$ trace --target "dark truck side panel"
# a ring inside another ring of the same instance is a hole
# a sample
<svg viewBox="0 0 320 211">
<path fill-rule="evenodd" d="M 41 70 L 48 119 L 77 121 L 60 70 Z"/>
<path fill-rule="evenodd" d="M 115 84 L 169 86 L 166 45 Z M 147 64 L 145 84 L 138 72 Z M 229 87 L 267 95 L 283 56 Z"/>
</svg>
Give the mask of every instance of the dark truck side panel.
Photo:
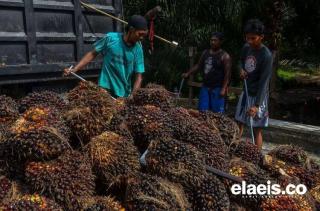
<svg viewBox="0 0 320 211">
<path fill-rule="evenodd" d="M 61 76 L 63 67 L 74 64 L 81 59 L 84 54 L 91 49 L 92 43 L 101 37 L 107 32 L 112 31 L 122 31 L 122 24 L 94 11 L 82 8 L 79 0 L 0 0 L 0 85 L 61 80 Z M 112 14 L 118 17 L 122 17 L 122 0 L 83 0 L 84 3 L 91 4 L 99 9 Z M 100 70 L 101 64 L 101 58 L 91 63 L 83 74 L 86 77 L 96 77 Z"/>
</svg>

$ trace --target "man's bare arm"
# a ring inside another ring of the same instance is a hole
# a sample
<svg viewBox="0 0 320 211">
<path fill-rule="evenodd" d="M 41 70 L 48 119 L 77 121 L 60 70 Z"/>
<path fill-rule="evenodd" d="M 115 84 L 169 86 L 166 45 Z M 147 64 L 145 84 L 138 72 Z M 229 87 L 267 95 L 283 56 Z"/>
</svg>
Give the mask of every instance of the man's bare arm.
<svg viewBox="0 0 320 211">
<path fill-rule="evenodd" d="M 134 94 L 141 86 L 143 78 L 141 73 L 136 73 L 136 76 L 133 89 L 132 94 Z"/>
<path fill-rule="evenodd" d="M 231 57 L 227 54 L 226 53 L 223 57 L 224 69 L 224 78 L 222 88 L 226 89 L 228 86 L 231 76 L 231 70 L 232 64 Z"/>
<path fill-rule="evenodd" d="M 204 52 L 203 52 L 199 60 L 198 59 L 198 63 L 196 64 L 185 73 L 182 74 L 182 77 L 185 78 L 189 77 L 190 75 L 198 71 L 203 60 L 204 56 Z"/>
<path fill-rule="evenodd" d="M 91 50 L 93 51 L 88 52 L 73 69 L 69 70 L 67 67 L 64 71 L 64 76 L 66 76 L 70 74 L 72 72 L 76 72 L 82 70 L 85 66 L 96 58 L 98 54 L 95 50 Z"/>
</svg>

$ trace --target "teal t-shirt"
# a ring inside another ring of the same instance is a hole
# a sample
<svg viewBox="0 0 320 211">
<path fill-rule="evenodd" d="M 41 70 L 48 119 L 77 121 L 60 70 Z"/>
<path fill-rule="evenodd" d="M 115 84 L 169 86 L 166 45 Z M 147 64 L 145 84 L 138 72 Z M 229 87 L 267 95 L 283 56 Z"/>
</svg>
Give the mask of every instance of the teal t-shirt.
<svg viewBox="0 0 320 211">
<path fill-rule="evenodd" d="M 103 65 L 101 73 L 99 79 L 99 86 L 110 90 L 113 95 L 120 97 L 128 97 L 132 90 L 132 75 L 135 73 L 144 73 L 144 59 L 142 47 L 141 43 L 137 42 L 134 46 L 127 46 L 123 39 L 123 35 L 124 34 L 120 33 L 111 32 L 106 34 L 103 38 L 94 43 L 94 47 L 95 51 L 103 55 Z"/>
</svg>

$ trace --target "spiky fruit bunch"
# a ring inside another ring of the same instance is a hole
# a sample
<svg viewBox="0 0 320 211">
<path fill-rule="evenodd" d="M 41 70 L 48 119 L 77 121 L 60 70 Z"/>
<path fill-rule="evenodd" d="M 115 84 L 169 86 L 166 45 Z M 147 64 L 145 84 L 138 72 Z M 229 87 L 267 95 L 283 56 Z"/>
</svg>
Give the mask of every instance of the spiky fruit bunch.
<svg viewBox="0 0 320 211">
<path fill-rule="evenodd" d="M 5 156 L 1 158 L 0 159 L 0 174 L 2 174 L 8 176 L 8 178 L 15 179 L 23 179 L 24 177 L 24 164 L 26 164 L 22 161 L 15 159 L 15 157 L 9 156 L 6 150 L 8 149 L 6 146 L 5 152 L 4 154 Z M 2 147 L 1 145 L 0 148 Z"/>
<path fill-rule="evenodd" d="M 313 206 L 305 197 L 301 196 L 295 196 L 281 195 L 281 196 L 274 198 L 264 199 L 261 204 L 261 210 L 266 211 L 282 210 L 299 211 L 311 211 L 313 210 Z"/>
<path fill-rule="evenodd" d="M 10 156 L 14 157 L 18 160 L 48 160 L 56 158 L 62 154 L 67 150 L 72 148 L 69 145 L 68 140 L 61 134 L 60 134 L 58 130 L 52 127 L 43 127 L 39 129 L 29 130 L 26 132 L 11 135 L 5 142 L 6 142 L 8 148 L 7 153 L 11 153 Z"/>
<path fill-rule="evenodd" d="M 287 163 L 297 165 L 304 165 L 306 162 L 308 157 L 306 152 L 301 148 L 297 146 L 289 145 L 281 145 L 270 151 L 268 154 L 286 162 Z"/>
<path fill-rule="evenodd" d="M 230 209 L 228 210 L 233 211 L 252 211 L 252 209 L 250 209 L 244 205 L 239 203 L 239 202 L 232 200 L 230 200 Z"/>
<path fill-rule="evenodd" d="M 86 144 L 90 141 L 91 138 L 100 134 L 104 131 L 108 129 L 108 124 L 109 126 L 110 119 L 106 119 L 102 116 L 99 116 L 94 113 L 90 107 L 79 107 L 65 113 L 64 117 L 72 132 L 72 136 L 76 137 L 78 141 L 82 146 Z"/>
<path fill-rule="evenodd" d="M 194 147 L 173 139 L 160 139 L 152 142 L 148 149 L 148 152 L 146 156 L 147 167 L 148 166 L 147 170 L 156 175 L 161 175 L 159 176 L 165 177 L 174 182 L 180 183 L 191 192 L 195 186 L 200 185 L 201 181 L 205 178 L 206 173 L 204 165 L 204 160 L 201 153 L 197 151 Z"/>
<path fill-rule="evenodd" d="M 305 168 L 297 166 L 290 166 L 288 165 L 284 167 L 284 171 L 290 176 L 299 178 L 300 182 L 305 185 L 310 189 L 314 187 L 318 184 L 320 184 L 320 172 L 315 170 L 309 170 Z"/>
<path fill-rule="evenodd" d="M 60 113 L 55 108 L 43 107 L 33 107 L 29 109 L 12 125 L 10 131 L 15 134 L 18 134 L 26 132 L 33 130 L 39 129 L 43 127 L 51 127 L 55 128 L 63 135 L 67 138 L 70 136 L 70 132 L 68 127 L 66 125 Z"/>
<path fill-rule="evenodd" d="M 133 140 L 133 136 L 132 136 L 127 123 L 126 116 L 126 111 L 125 109 L 121 109 L 123 110 L 117 112 L 113 117 L 108 127 L 108 130 L 111 131 L 116 132 L 116 133 L 125 137 L 131 140 Z"/>
<path fill-rule="evenodd" d="M 239 157 L 244 160 L 251 163 L 258 164 L 261 162 L 262 158 L 262 154 L 261 152 L 255 144 L 251 143 L 252 142 L 238 140 L 231 143 L 229 147 L 229 154 L 232 156 Z"/>
<path fill-rule="evenodd" d="M 237 140 L 239 136 L 240 131 L 238 126 L 236 122 L 230 118 L 225 115 L 219 113 L 215 113 L 210 111 L 201 112 L 193 110 L 189 110 L 189 114 L 190 114 L 198 119 L 202 121 L 205 121 L 208 126 L 209 127 L 215 130 L 219 131 L 222 138 L 228 146 L 231 142 L 232 142 Z"/>
<path fill-rule="evenodd" d="M 163 109 L 167 109 L 173 107 L 173 94 L 167 91 L 164 87 L 158 86 L 150 85 L 149 88 L 141 88 L 136 91 L 133 96 L 133 99 L 127 103 L 132 104 L 138 106 L 149 105 L 153 105 L 159 107 Z"/>
<path fill-rule="evenodd" d="M 8 134 L 9 134 L 7 129 L 4 127 L 0 125 L 0 146 L 1 144 L 1 142 L 5 141 L 8 136 Z M 0 148 L 0 158 L 1 156 L 1 147 Z"/>
<path fill-rule="evenodd" d="M 248 184 L 252 184 L 256 185 L 263 184 L 267 184 L 269 180 L 271 183 L 275 181 L 274 180 L 267 172 L 256 165 L 253 164 L 242 160 L 238 158 L 236 158 L 231 160 L 230 165 L 229 174 L 242 178 Z M 251 206 L 252 208 L 257 209 L 261 200 L 261 198 L 255 198 L 245 199 L 243 195 L 241 194 L 236 196 L 231 194 L 230 197 L 231 198 L 236 201 L 247 206 Z M 227 186 L 231 187 L 233 183 L 227 182 Z"/>
<path fill-rule="evenodd" d="M 4 176 L 0 176 L 0 206 L 1 204 L 1 203 L 7 199 L 10 195 L 12 191 L 13 184 L 12 183 L 8 178 Z"/>
<path fill-rule="evenodd" d="M 115 111 L 115 106 L 116 102 L 108 92 L 102 88 L 91 82 L 80 82 L 78 86 L 71 90 L 67 95 L 67 98 L 69 101 L 70 110 L 71 109 L 78 107 L 90 107 L 93 113 L 111 118 L 113 114 Z"/>
<path fill-rule="evenodd" d="M 195 189 L 193 197 L 193 210 L 229 210 L 230 206 L 230 203 L 228 194 L 223 183 L 216 177 L 210 174 L 207 178 L 202 181 L 200 186 Z"/>
<path fill-rule="evenodd" d="M 86 211 L 124 211 L 124 209 L 119 202 L 114 199 L 114 198 L 108 196 L 106 197 L 98 197 L 80 198 L 78 199 L 81 209 L 81 210 Z"/>
<path fill-rule="evenodd" d="M 166 90 L 166 88 L 162 85 L 161 85 L 154 83 L 148 83 L 145 88 L 152 89 L 161 89 Z"/>
<path fill-rule="evenodd" d="M 64 115 L 64 117 L 71 129 L 73 134 L 78 140 L 81 144 L 85 144 L 89 142 L 91 138 L 100 134 L 107 129 L 110 122 L 113 116 L 116 111 L 118 106 L 117 101 L 115 101 L 107 91 L 99 87 L 91 82 L 80 82 L 80 84 L 68 93 L 67 97 L 69 101 L 69 110 Z"/>
<path fill-rule="evenodd" d="M 135 181 L 130 182 L 127 192 L 127 198 L 126 202 L 128 205 L 127 210 L 139 210 L 143 211 L 156 210 L 188 210 L 190 207 L 185 194 L 182 187 L 179 185 L 160 178 L 141 174 Z"/>
<path fill-rule="evenodd" d="M 50 91 L 43 91 L 39 92 L 33 92 L 29 94 L 25 97 L 20 100 L 19 112 L 20 110 L 21 114 L 32 107 L 51 107 L 55 108 L 60 111 L 64 110 L 66 106 L 66 104 L 63 98 L 58 95 L 60 94 Z"/>
<path fill-rule="evenodd" d="M 243 179 L 248 183 L 253 184 L 258 184 L 263 183 L 261 184 L 266 184 L 268 180 L 272 181 L 272 178 L 266 171 L 262 169 L 258 166 L 238 158 L 236 158 L 231 160 L 230 165 L 229 173 L 234 176 L 240 177 Z"/>
<path fill-rule="evenodd" d="M 263 158 L 262 167 L 267 170 L 270 174 L 276 177 L 283 175 L 287 176 L 289 175 L 285 175 L 285 173 L 283 169 L 286 165 L 286 162 L 285 162 L 274 157 L 269 155 L 264 155 Z"/>
<path fill-rule="evenodd" d="M 34 195 L 26 195 L 12 200 L 4 205 L 1 209 L 1 210 L 6 211 L 21 211 L 25 210 L 36 211 L 44 211 L 48 210 L 57 211 L 62 211 L 63 209 L 57 204 L 53 201 L 49 199 L 37 194 L 32 194 Z"/>
<path fill-rule="evenodd" d="M 170 124 L 174 132 L 174 137 L 179 140 L 183 141 L 190 144 L 194 146 L 205 155 L 206 163 L 211 166 L 225 171 L 226 165 L 227 151 L 227 147 L 217 131 L 212 130 L 200 121 L 190 115 L 186 109 L 180 108 L 174 108 L 169 111 L 169 115 L 171 118 Z"/>
<path fill-rule="evenodd" d="M 193 117 L 207 125 L 211 130 L 215 131 L 215 133 L 220 132 L 218 128 L 218 124 L 217 126 L 216 123 L 215 119 L 209 118 L 209 115 L 206 115 L 207 113 L 209 114 L 209 112 L 201 112 L 198 110 L 192 109 L 188 109 L 188 114 L 189 114 Z"/>
<path fill-rule="evenodd" d="M 144 152 L 148 146 L 151 140 L 165 138 L 172 136 L 172 132 L 171 128 L 167 125 L 169 121 L 168 115 L 158 107 L 150 105 L 143 106 L 133 106 L 128 108 L 127 113 L 127 118 L 126 122 L 129 129 L 140 152 Z"/>
<path fill-rule="evenodd" d="M 313 188 L 314 189 L 311 189 L 310 193 L 315 201 L 316 203 L 317 210 L 319 210 L 320 208 L 320 183 L 318 186 Z"/>
<path fill-rule="evenodd" d="M 125 179 L 130 178 L 137 174 L 140 168 L 139 155 L 137 150 L 132 141 L 124 137 L 112 132 L 105 132 L 100 135 L 93 138 L 91 142 L 84 148 L 91 160 L 95 171 L 98 175 L 104 177 L 102 179 L 107 186 L 110 186 Z"/>
<path fill-rule="evenodd" d="M 19 115 L 18 106 L 14 99 L 4 95 L 0 95 L 0 103 L 1 101 L 0 108 L 0 124 L 2 124 L 6 125 L 12 123 L 18 116 Z"/>
<path fill-rule="evenodd" d="M 89 197 L 93 195 L 95 188 L 94 180 L 89 159 L 78 152 L 75 151 L 66 153 L 53 161 L 45 162 L 31 162 L 26 165 L 25 179 L 34 191 L 44 193 L 47 197 L 53 198 L 67 209 L 71 209 L 76 203 L 76 197 Z"/>
<path fill-rule="evenodd" d="M 278 178 L 282 175 L 282 176 L 287 177 L 294 178 L 305 185 L 310 189 L 314 187 L 318 184 L 320 184 L 320 172 L 318 169 L 306 166 L 293 165 L 293 164 L 285 162 L 269 155 L 265 155 L 263 161 L 263 167 L 269 171 L 274 176 Z"/>
</svg>

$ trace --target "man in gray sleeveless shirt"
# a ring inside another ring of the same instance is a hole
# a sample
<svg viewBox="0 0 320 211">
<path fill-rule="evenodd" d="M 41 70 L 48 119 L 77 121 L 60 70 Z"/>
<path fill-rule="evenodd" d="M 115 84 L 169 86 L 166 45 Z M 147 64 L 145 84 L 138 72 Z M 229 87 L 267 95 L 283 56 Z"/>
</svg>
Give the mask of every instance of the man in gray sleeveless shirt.
<svg viewBox="0 0 320 211">
<path fill-rule="evenodd" d="M 245 124 L 250 125 L 250 116 L 253 116 L 253 125 L 256 144 L 261 151 L 263 141 L 262 134 L 262 129 L 268 126 L 269 113 L 268 112 L 269 90 L 269 85 L 272 73 L 272 65 L 273 61 L 272 54 L 268 48 L 262 43 L 264 36 L 264 27 L 263 23 L 256 19 L 247 21 L 244 31 L 247 43 L 244 46 L 241 52 L 241 59 L 240 76 L 242 79 L 246 79 L 248 88 L 248 97 L 243 91 L 240 97 L 236 111 L 235 117 L 239 124 L 241 135 Z M 247 103 L 247 97 L 249 101 L 249 106 Z"/>
</svg>

